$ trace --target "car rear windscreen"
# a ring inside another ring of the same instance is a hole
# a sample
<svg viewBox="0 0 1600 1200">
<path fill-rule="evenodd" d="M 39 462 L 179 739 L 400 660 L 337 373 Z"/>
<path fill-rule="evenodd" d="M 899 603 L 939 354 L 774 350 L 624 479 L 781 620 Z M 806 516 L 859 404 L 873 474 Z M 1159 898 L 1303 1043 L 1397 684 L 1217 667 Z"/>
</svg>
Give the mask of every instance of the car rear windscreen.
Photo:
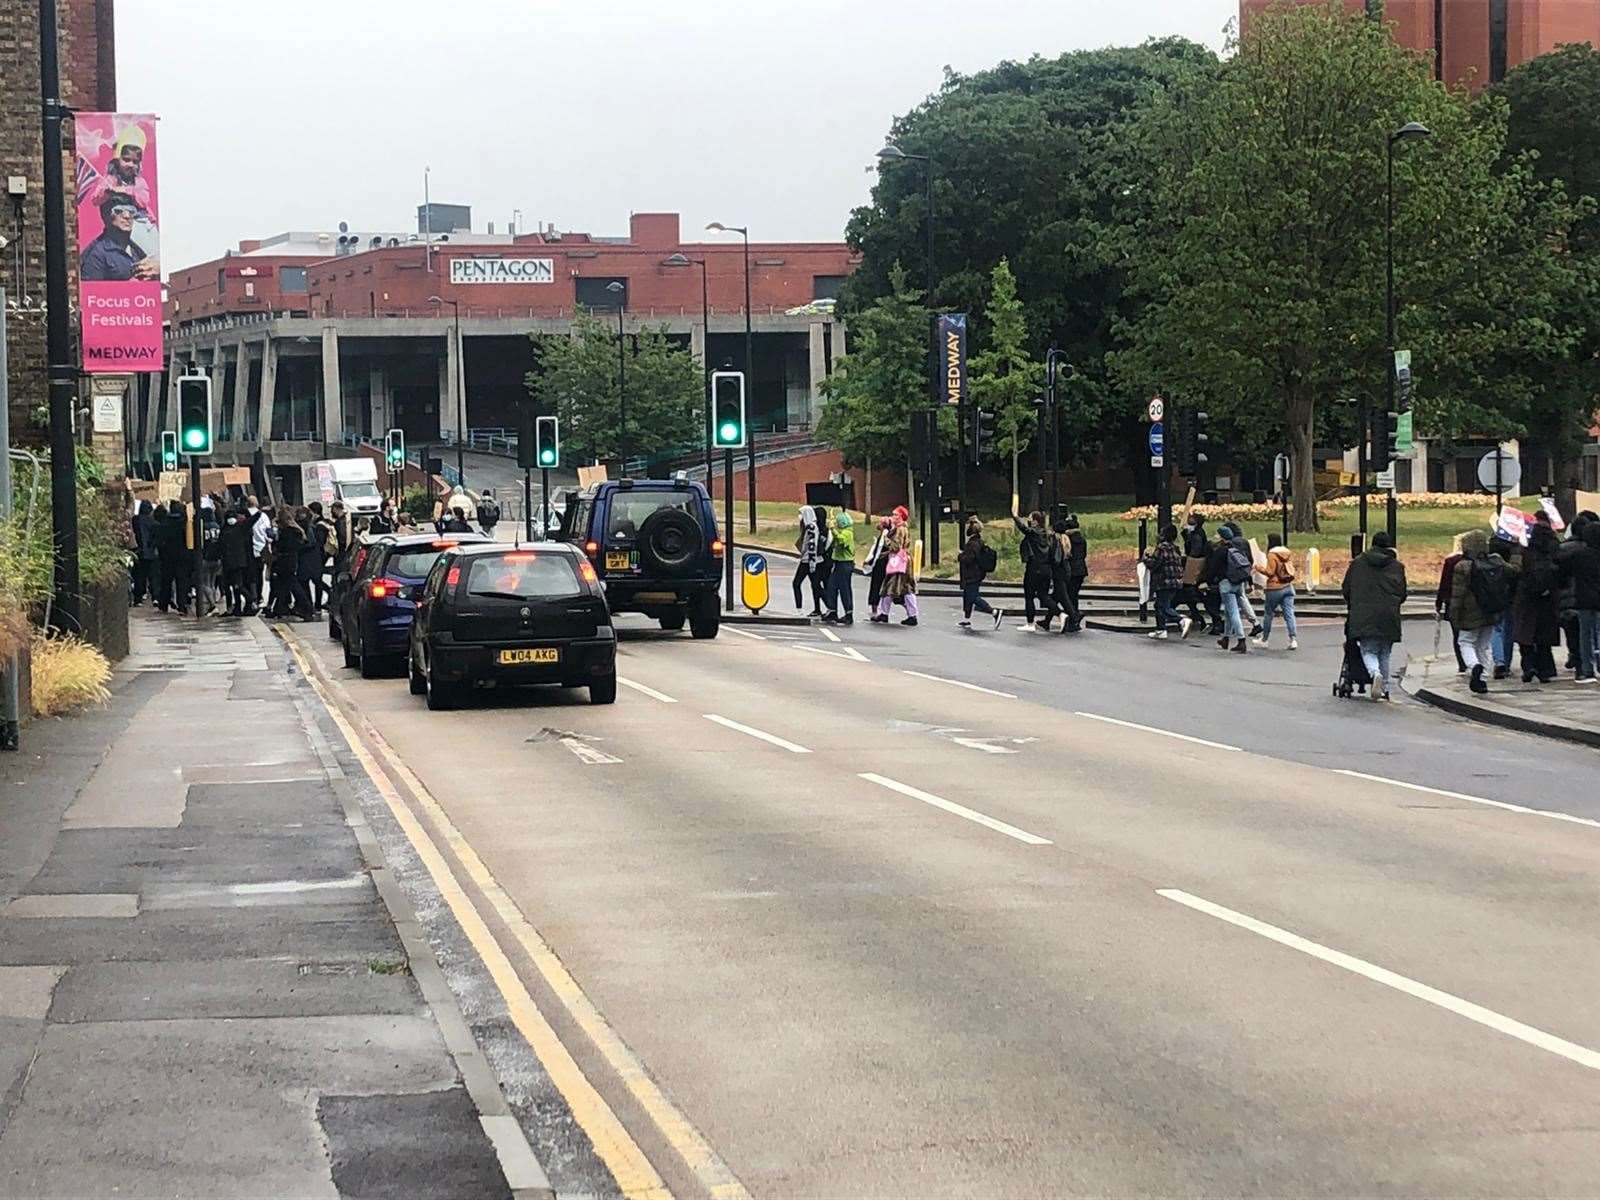
<svg viewBox="0 0 1600 1200">
<path fill-rule="evenodd" d="M 681 509 L 695 516 L 698 512 L 698 497 L 695 493 L 682 491 L 618 491 L 613 494 L 610 501 L 608 522 L 605 534 L 608 542 L 618 538 L 636 538 L 645 521 L 659 509 Z"/>
<path fill-rule="evenodd" d="M 535 600 L 577 596 L 586 593 L 574 562 L 567 554 L 523 553 L 471 558 L 466 583 L 466 595 L 515 600 Z"/>
<path fill-rule="evenodd" d="M 430 546 L 411 550 L 399 550 L 392 554 L 385 566 L 386 573 L 401 577 L 420 580 L 426 577 L 442 550 Z"/>
</svg>

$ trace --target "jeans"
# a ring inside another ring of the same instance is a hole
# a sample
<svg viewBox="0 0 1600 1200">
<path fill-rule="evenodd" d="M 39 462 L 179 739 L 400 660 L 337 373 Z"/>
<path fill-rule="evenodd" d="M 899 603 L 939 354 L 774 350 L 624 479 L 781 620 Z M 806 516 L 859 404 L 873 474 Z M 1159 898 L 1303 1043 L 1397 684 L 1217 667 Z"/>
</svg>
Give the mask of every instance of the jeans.
<svg viewBox="0 0 1600 1200">
<path fill-rule="evenodd" d="M 1242 640 L 1245 635 L 1240 609 L 1245 585 L 1224 580 L 1218 585 L 1225 614 L 1225 636 Z"/>
<path fill-rule="evenodd" d="M 1297 638 L 1297 629 L 1294 606 L 1295 592 L 1293 586 L 1270 590 L 1265 593 L 1264 611 L 1261 636 L 1264 641 L 1270 638 L 1274 612 L 1281 610 L 1289 638 L 1293 640 Z"/>
<path fill-rule="evenodd" d="M 832 563 L 832 572 L 827 584 L 826 607 L 831 613 L 837 605 L 841 607 L 844 616 L 853 618 L 853 576 L 854 564 L 850 561 L 839 560 Z"/>
<path fill-rule="evenodd" d="M 1026 570 L 1024 578 L 1024 617 L 1028 623 L 1034 623 L 1036 600 L 1042 612 L 1042 619 L 1047 623 L 1055 616 L 1056 608 L 1053 598 L 1053 579 L 1049 571 Z"/>
<path fill-rule="evenodd" d="M 1493 642 L 1495 634 L 1495 626 L 1489 625 L 1474 629 L 1460 629 L 1456 636 L 1456 645 L 1458 656 L 1468 669 L 1480 666 L 1486 670 L 1493 669 Z"/>
<path fill-rule="evenodd" d="M 1495 627 L 1494 642 L 1494 660 L 1496 668 L 1509 668 L 1512 661 L 1513 645 L 1513 618 L 1512 609 L 1508 607 L 1501 615 Z"/>
<path fill-rule="evenodd" d="M 981 581 L 961 583 L 964 618 L 970 618 L 973 610 L 992 615 L 994 611 L 989 602 L 980 595 Z"/>
<path fill-rule="evenodd" d="M 1155 592 L 1155 617 L 1157 630 L 1165 630 L 1169 625 L 1178 626 L 1181 619 L 1175 603 L 1180 588 L 1158 588 Z"/>
<path fill-rule="evenodd" d="M 1578 609 L 1577 613 L 1579 626 L 1579 661 L 1577 672 L 1578 678 L 1595 678 L 1597 665 L 1600 665 L 1600 609 Z"/>
<path fill-rule="evenodd" d="M 1386 693 L 1389 689 L 1389 675 L 1393 643 L 1385 639 L 1369 637 L 1358 639 L 1357 643 L 1364 663 L 1373 679 L 1375 688 L 1380 688 Z"/>
</svg>

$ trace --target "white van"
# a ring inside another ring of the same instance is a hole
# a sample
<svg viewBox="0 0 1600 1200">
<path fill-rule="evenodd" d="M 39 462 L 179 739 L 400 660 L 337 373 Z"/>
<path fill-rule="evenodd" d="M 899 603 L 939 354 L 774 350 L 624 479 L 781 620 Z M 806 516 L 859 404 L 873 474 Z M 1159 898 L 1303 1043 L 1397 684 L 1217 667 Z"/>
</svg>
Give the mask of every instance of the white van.
<svg viewBox="0 0 1600 1200">
<path fill-rule="evenodd" d="M 364 456 L 347 458 L 310 461 L 302 464 L 302 503 L 321 500 L 325 513 L 333 501 L 342 501 L 347 511 L 354 516 L 372 516 L 379 512 L 382 502 L 375 461 Z"/>
</svg>

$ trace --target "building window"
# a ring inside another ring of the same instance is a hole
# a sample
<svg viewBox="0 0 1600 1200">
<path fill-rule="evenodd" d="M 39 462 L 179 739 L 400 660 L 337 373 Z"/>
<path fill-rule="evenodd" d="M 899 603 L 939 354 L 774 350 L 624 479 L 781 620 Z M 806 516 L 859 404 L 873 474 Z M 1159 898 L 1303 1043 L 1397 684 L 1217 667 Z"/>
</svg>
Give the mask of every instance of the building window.
<svg viewBox="0 0 1600 1200">
<path fill-rule="evenodd" d="M 246 298 L 254 299 L 255 295 L 255 286 L 254 281 L 246 281 L 244 285 L 244 294 Z"/>
<path fill-rule="evenodd" d="M 1489 0 L 1489 59 L 1490 83 L 1495 84 L 1503 81 L 1507 70 L 1508 40 L 1508 0 Z"/>
<path fill-rule="evenodd" d="M 838 299 L 846 279 L 844 275 L 815 275 L 813 279 L 813 300 Z"/>
<path fill-rule="evenodd" d="M 626 309 L 628 296 L 628 279 L 620 277 L 580 277 L 575 280 L 575 300 L 578 305 L 597 310 L 616 310 L 619 306 Z M 610 291 L 609 287 L 613 282 L 623 285 L 620 293 Z"/>
<path fill-rule="evenodd" d="M 303 293 L 308 290 L 307 281 L 307 269 L 302 266 L 281 266 L 279 270 L 279 286 L 281 291 L 285 293 Z"/>
<path fill-rule="evenodd" d="M 219 268 L 217 271 L 217 289 L 219 297 L 226 295 L 226 274 L 225 269 Z"/>
</svg>

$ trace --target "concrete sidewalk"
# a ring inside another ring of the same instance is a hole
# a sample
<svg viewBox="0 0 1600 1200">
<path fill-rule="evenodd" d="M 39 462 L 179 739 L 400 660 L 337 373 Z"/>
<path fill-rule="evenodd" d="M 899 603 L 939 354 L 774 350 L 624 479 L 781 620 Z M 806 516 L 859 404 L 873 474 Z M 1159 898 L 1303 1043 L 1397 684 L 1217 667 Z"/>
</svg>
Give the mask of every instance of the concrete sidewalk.
<svg viewBox="0 0 1600 1200">
<path fill-rule="evenodd" d="M 24 731 L 23 751 L 0 766 L 0 1196 L 547 1196 L 548 1186 L 490 1073 L 457 1058 L 477 1053 L 443 978 L 287 663 L 281 644 L 257 621 L 200 623 L 134 612 L 134 645 L 108 705 L 78 718 L 34 723 Z"/>
<path fill-rule="evenodd" d="M 1556 682 L 1524 684 L 1515 669 L 1510 679 L 1489 682 L 1490 692 L 1479 696 L 1469 692 L 1467 675 L 1458 673 L 1453 657 L 1443 655 L 1413 660 L 1403 681 L 1404 689 L 1417 698 L 1453 714 L 1497 726 L 1560 740 L 1600 747 L 1600 685 L 1577 685 L 1566 670 Z"/>
</svg>

